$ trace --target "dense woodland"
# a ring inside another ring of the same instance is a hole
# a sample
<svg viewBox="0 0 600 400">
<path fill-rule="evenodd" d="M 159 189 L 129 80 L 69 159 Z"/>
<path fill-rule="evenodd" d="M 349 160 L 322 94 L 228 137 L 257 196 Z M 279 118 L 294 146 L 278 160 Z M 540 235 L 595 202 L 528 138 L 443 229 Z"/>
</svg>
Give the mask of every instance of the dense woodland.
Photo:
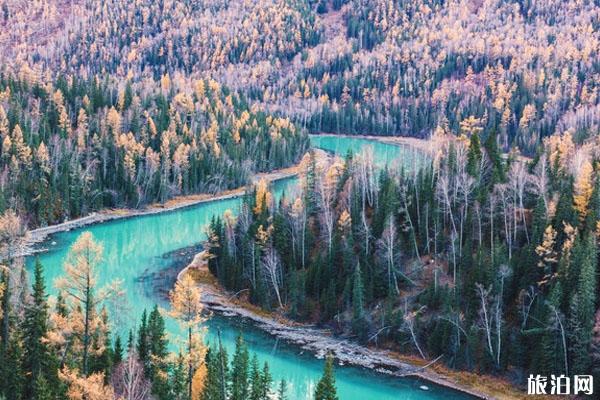
<svg viewBox="0 0 600 400">
<path fill-rule="evenodd" d="M 248 184 L 255 173 L 302 163 L 302 190 L 275 202 L 265 181 L 249 191 L 237 218 L 231 212 L 212 221 L 208 245 L 211 271 L 226 289 L 248 292 L 250 302 L 297 320 L 320 324 L 364 344 L 387 347 L 427 359 L 440 358 L 450 367 L 505 376 L 520 384 L 528 373 L 600 374 L 600 328 L 597 239 L 600 235 L 599 125 L 600 9 L 597 1 L 527 0 L 244 0 L 199 2 L 188 0 L 0 0 L 0 324 L 0 395 L 10 399 L 144 399 L 259 399 L 275 395 L 285 399 L 285 383 L 270 383 L 268 367 L 256 365 L 240 340 L 231 362 L 219 345 L 202 343 L 198 327 L 203 319 L 194 283 L 186 280 L 173 290 L 171 312 L 190 333 L 179 354 L 168 354 L 161 310 L 148 310 L 129 339 L 115 337 L 119 284 L 98 288 L 93 277 L 102 246 L 84 234 L 72 249 L 58 298 L 47 297 L 40 264 L 28 278 L 20 254 L 28 229 L 59 223 L 109 207 L 142 207 L 181 195 L 218 192 Z M 343 159 L 322 159 L 308 150 L 307 132 L 412 136 L 431 139 L 431 163 L 412 170 L 376 169 L 371 154 L 349 154 Z M 331 359 L 314 396 L 318 399 L 336 399 Z"/>
<path fill-rule="evenodd" d="M 0 210 L 11 209 L 28 218 L 29 227 L 43 226 L 78 217 L 105 207 L 136 207 L 191 193 L 213 193 L 246 185 L 254 173 L 284 167 L 297 162 L 308 146 L 307 135 L 287 119 L 273 116 L 251 109 L 243 96 L 231 92 L 212 80 L 172 81 L 166 76 L 148 89 L 134 87 L 129 83 L 120 90 L 108 81 L 69 79 L 60 78 L 47 84 L 0 74 Z"/>
<path fill-rule="evenodd" d="M 519 382 L 529 373 L 600 374 L 600 313 L 597 309 L 598 265 L 597 239 L 600 227 L 600 182 L 597 178 L 598 142 L 575 146 L 570 134 L 550 138 L 534 160 L 501 156 L 493 136 L 482 143 L 478 133 L 455 140 L 442 135 L 431 142 L 439 150 L 428 167 L 407 171 L 374 168 L 372 155 L 347 155 L 344 160 L 319 160 L 312 152 L 303 159 L 303 193 L 275 202 L 264 183 L 248 194 L 237 219 L 231 213 L 213 220 L 207 245 L 211 255 L 210 269 L 225 287 L 235 292 L 248 287 L 250 301 L 268 309 L 277 310 L 297 320 L 322 324 L 366 344 L 389 347 L 429 359 L 440 357 L 451 367 L 500 374 L 512 370 Z"/>
<path fill-rule="evenodd" d="M 156 307 L 142 314 L 139 323 L 125 339 L 113 333 L 124 295 L 119 281 L 103 286 L 98 285 L 99 264 L 104 249 L 89 232 L 84 232 L 72 246 L 64 264 L 64 275 L 55 283 L 59 294 L 48 299 L 42 264 L 37 261 L 34 270 L 33 283 L 30 288 L 21 258 L 13 253 L 25 236 L 24 223 L 11 211 L 0 217 L 0 233 L 5 240 L 2 249 L 7 256 L 7 264 L 0 281 L 0 399 L 5 400 L 35 399 L 40 400 L 192 400 L 258 400 L 287 399 L 287 385 L 285 381 L 273 382 L 268 364 L 260 365 L 255 355 L 251 356 L 242 337 L 238 337 L 231 361 L 221 342 L 206 343 L 204 323 L 207 315 L 200 300 L 201 291 L 189 274 L 177 282 L 169 294 L 170 308 L 167 312 Z M 323 375 L 315 389 L 314 400 L 337 400 L 332 358 L 327 358 Z M 170 339 L 165 329 L 165 313 L 178 321 L 184 334 Z M 179 352 L 173 352 L 168 340 L 174 340 Z"/>
<path fill-rule="evenodd" d="M 447 0 L 416 0 L 397 2 L 389 0 L 314 0 L 212 1 L 208 3 L 169 0 L 128 2 L 91 0 L 70 2 L 35 0 L 24 6 L 18 2 L 3 1 L 4 18 L 0 22 L 4 28 L 0 34 L 0 52 L 9 70 L 39 80 L 58 73 L 83 79 L 115 77 L 124 85 L 129 79 L 151 87 L 151 81 L 180 75 L 194 79 L 209 77 L 247 96 L 252 105 L 286 115 L 312 130 L 326 132 L 427 137 L 436 127 L 457 133 L 462 120 L 474 115 L 487 130 L 494 133 L 502 150 L 515 146 L 532 155 L 544 137 L 569 131 L 578 139 L 593 135 L 598 125 L 600 66 L 598 59 L 600 10 L 596 1 Z"/>
</svg>

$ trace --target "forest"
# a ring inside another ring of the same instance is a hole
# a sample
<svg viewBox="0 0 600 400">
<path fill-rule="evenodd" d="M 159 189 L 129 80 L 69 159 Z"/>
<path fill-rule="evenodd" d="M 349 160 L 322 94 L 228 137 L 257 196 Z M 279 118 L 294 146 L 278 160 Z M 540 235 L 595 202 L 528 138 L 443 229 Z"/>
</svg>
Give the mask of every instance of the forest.
<svg viewBox="0 0 600 400">
<path fill-rule="evenodd" d="M 130 330 L 127 339 L 112 333 L 118 328 L 110 321 L 120 309 L 124 293 L 119 281 L 104 285 L 99 284 L 99 264 L 104 252 L 103 246 L 88 232 L 83 232 L 71 248 L 64 263 L 64 276 L 54 283 L 60 290 L 58 296 L 49 298 L 43 274 L 43 266 L 37 259 L 34 270 L 33 282 L 30 288 L 24 268 L 16 257 L 8 259 L 9 272 L 19 271 L 19 279 L 15 281 L 4 271 L 0 288 L 2 333 L 1 338 L 0 399 L 77 399 L 98 400 L 121 399 L 158 399 L 250 400 L 288 399 L 286 381 L 274 382 L 267 363 L 260 366 L 256 355 L 251 355 L 242 336 L 238 336 L 231 360 L 221 342 L 207 344 L 204 339 L 207 314 L 201 301 L 201 290 L 189 275 L 176 282 L 169 294 L 169 311 L 158 307 L 143 312 L 135 329 Z M 23 223 L 12 211 L 0 217 L 0 230 L 7 241 L 5 250 L 11 255 L 24 235 Z M 315 400 L 337 400 L 332 358 L 328 358 L 321 378 L 315 389 Z M 176 319 L 185 335 L 177 336 L 175 346 L 179 351 L 173 352 L 165 326 L 166 316 Z"/>
<path fill-rule="evenodd" d="M 26 217 L 30 228 L 49 225 L 85 215 L 93 211 L 108 207 L 137 207 L 191 193 L 214 193 L 248 184 L 253 173 L 285 167 L 296 163 L 308 146 L 308 136 L 288 119 L 252 110 L 243 96 L 231 92 L 212 80 L 171 82 L 166 76 L 154 85 L 155 91 L 135 89 L 129 84 L 119 91 L 108 81 L 57 78 L 55 82 L 43 84 L 17 78 L 12 75 L 0 75 L 0 135 L 1 141 L 0 210 L 11 209 Z"/>
<path fill-rule="evenodd" d="M 277 309 L 300 321 L 325 324 L 341 335 L 352 336 L 366 344 L 375 343 L 431 360 L 443 354 L 445 363 L 454 368 L 500 373 L 517 370 L 521 380 L 531 373 L 600 374 L 600 312 L 597 308 L 600 186 L 597 176 L 598 143 L 574 145 L 571 135 L 553 136 L 534 159 L 503 158 L 493 138 L 482 143 L 477 132 L 454 139 L 443 135 L 431 138 L 437 154 L 426 168 L 409 171 L 374 168 L 372 154 L 348 154 L 344 159 L 320 160 L 310 151 L 303 160 L 302 193 L 274 202 L 266 184 L 260 185 L 247 195 L 237 219 L 229 214 L 212 220 L 207 248 L 210 252 L 210 269 L 222 285 L 233 292 L 248 288 L 250 301 L 267 309 Z"/>
<path fill-rule="evenodd" d="M 260 361 L 242 334 L 231 352 L 218 341 L 206 339 L 210 312 L 203 306 L 201 285 L 186 274 L 167 289 L 164 303 L 135 316 L 129 335 L 120 335 L 119 304 L 126 293 L 120 280 L 101 285 L 105 255 L 115 253 L 86 230 L 70 243 L 57 281 L 45 280 L 45 267 L 31 251 L 53 251 L 47 241 L 34 247 L 30 231 L 105 213 L 141 212 L 195 195 L 216 196 L 244 190 L 240 207 L 213 216 L 208 225 L 196 227 L 216 287 L 265 315 L 319 328 L 370 349 L 384 349 L 428 364 L 433 360 L 451 370 L 496 377 L 505 386 L 522 390 L 530 374 L 600 375 L 599 249 L 600 227 L 600 5 L 594 0 L 241 0 L 196 2 L 189 0 L 0 0 L 0 400 L 294 399 L 290 383 L 273 379 L 271 366 Z M 423 163 L 409 167 L 379 166 L 372 151 L 353 151 L 340 157 L 310 148 L 310 133 L 383 137 L 403 136 L 423 140 Z M 318 400 L 337 400 L 333 357 L 326 355 L 321 377 L 308 394 Z M 256 176 L 291 167 L 298 173 L 299 188 L 276 196 L 274 185 Z M 165 325 L 174 319 L 185 334 L 173 337 Z"/>
</svg>

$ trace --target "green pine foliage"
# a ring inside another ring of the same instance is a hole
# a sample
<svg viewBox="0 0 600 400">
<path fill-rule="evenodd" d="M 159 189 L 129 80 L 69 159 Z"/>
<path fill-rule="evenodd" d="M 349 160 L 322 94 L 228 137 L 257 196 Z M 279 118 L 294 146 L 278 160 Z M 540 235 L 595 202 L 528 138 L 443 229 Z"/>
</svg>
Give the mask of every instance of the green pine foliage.
<svg viewBox="0 0 600 400">
<path fill-rule="evenodd" d="M 302 193 L 268 205 L 257 199 L 257 189 L 248 189 L 237 220 L 217 217 L 210 223 L 209 268 L 225 288 L 234 292 L 248 290 L 250 302 L 303 322 L 320 324 L 361 341 L 377 342 L 395 350 L 420 356 L 442 353 L 449 367 L 503 373 L 514 367 L 526 372 L 553 371 L 588 373 L 597 362 L 590 350 L 595 344 L 594 318 L 597 308 L 597 235 L 598 209 L 597 170 L 583 178 L 565 167 L 556 148 L 569 148 L 569 136 L 550 141 L 538 157 L 527 161 L 513 155 L 503 158 L 493 140 L 480 140 L 477 131 L 467 140 L 445 140 L 440 158 L 414 172 L 389 168 L 377 169 L 361 155 L 347 157 L 332 178 L 332 163 L 318 164 L 310 152 L 305 164 Z M 322 195 L 328 189 L 331 201 Z M 277 291 L 283 302 L 280 308 Z"/>
<path fill-rule="evenodd" d="M 286 119 L 251 110 L 244 95 L 233 92 L 211 80 L 201 80 L 183 83 L 166 91 L 160 90 L 159 81 L 152 84 L 153 90 L 147 91 L 144 85 L 127 82 L 127 96 L 113 96 L 120 91 L 118 83 L 112 80 L 83 79 L 59 77 L 47 86 L 40 83 L 30 85 L 3 70 L 0 74 L 0 92 L 9 94 L 0 107 L 0 169 L 14 176 L 2 189 L 2 200 L 28 218 L 30 227 L 45 226 L 81 216 L 106 207 L 138 207 L 155 202 L 163 202 L 175 196 L 197 193 L 210 193 L 239 187 L 248 183 L 253 173 L 268 171 L 297 163 L 309 145 L 306 132 Z M 34 103 L 38 106 L 34 114 L 28 106 Z"/>
<path fill-rule="evenodd" d="M 315 400 L 338 400 L 337 392 L 335 382 L 334 370 L 333 363 L 333 357 L 329 356 L 326 359 L 323 374 L 316 387 L 315 392 Z"/>
</svg>

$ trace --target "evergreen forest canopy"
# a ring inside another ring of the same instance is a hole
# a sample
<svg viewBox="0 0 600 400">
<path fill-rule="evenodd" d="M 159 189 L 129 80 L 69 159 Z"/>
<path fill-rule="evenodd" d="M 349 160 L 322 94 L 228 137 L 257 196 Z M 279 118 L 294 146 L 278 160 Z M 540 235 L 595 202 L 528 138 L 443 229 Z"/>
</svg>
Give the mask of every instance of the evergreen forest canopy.
<svg viewBox="0 0 600 400">
<path fill-rule="evenodd" d="M 0 210 L 13 209 L 26 216 L 31 227 L 43 226 L 78 217 L 105 207 L 137 207 L 154 202 L 163 202 L 174 196 L 195 193 L 213 193 L 246 185 L 254 173 L 288 166 L 297 162 L 308 146 L 307 134 L 289 120 L 251 109 L 243 96 L 232 92 L 212 80 L 198 80 L 188 84 L 193 90 L 188 93 L 183 91 L 184 82 L 172 83 L 166 78 L 147 89 L 135 89 L 129 84 L 120 93 L 109 81 L 69 79 L 58 78 L 56 82 L 45 85 L 28 83 L 12 76 L 0 74 L 0 187 Z"/>
<path fill-rule="evenodd" d="M 264 183 L 247 195 L 237 218 L 228 213 L 212 221 L 207 246 L 211 254 L 209 268 L 223 286 L 234 292 L 249 289 L 249 300 L 265 309 L 274 309 L 300 321 L 322 324 L 343 335 L 353 337 L 365 344 L 376 344 L 430 360 L 441 356 L 446 364 L 454 368 L 500 374 L 517 373 L 515 381 L 522 383 L 529 374 L 599 375 L 600 371 L 600 310 L 598 306 L 598 238 L 600 234 L 600 182 L 597 177 L 598 142 L 575 146 L 569 133 L 546 142 L 539 157 L 529 160 L 511 155 L 504 160 L 493 139 L 482 144 L 476 132 L 468 138 L 456 140 L 436 135 L 430 143 L 437 155 L 427 168 L 406 171 L 374 168 L 372 155 L 347 155 L 344 159 L 322 160 L 311 151 L 302 159 L 302 194 L 275 202 Z"/>
<path fill-rule="evenodd" d="M 172 290 L 172 313 L 190 333 L 181 354 L 167 354 L 161 311 L 148 310 L 129 339 L 113 337 L 111 307 L 120 294 L 119 284 L 95 287 L 96 266 L 103 247 L 84 233 L 70 250 L 58 299 L 48 299 L 40 265 L 35 267 L 31 290 L 20 253 L 28 229 L 52 225 L 109 207 L 141 207 L 182 195 L 219 192 L 248 184 L 254 174 L 301 163 L 302 193 L 275 203 L 264 181 L 248 192 L 237 218 L 231 212 L 212 220 L 209 239 L 210 270 L 227 290 L 247 292 L 252 303 L 299 321 L 317 323 L 366 344 L 386 347 L 427 359 L 438 357 L 449 367 L 509 377 L 519 384 L 527 374 L 594 374 L 600 381 L 600 325 L 597 239 L 600 235 L 599 123 L 600 7 L 597 1 L 525 0 L 236 0 L 232 1 L 146 0 L 0 0 L 0 341 L 0 395 L 10 399 L 104 399 L 109 398 L 206 399 L 285 398 L 285 383 L 272 386 L 268 369 L 253 362 L 241 338 L 231 363 L 221 347 L 206 348 L 196 327 L 204 320 L 195 283 L 185 279 Z M 371 154 L 350 154 L 343 159 L 322 160 L 308 151 L 308 132 L 412 136 L 431 139 L 432 164 L 413 171 L 374 168 Z M 331 359 L 314 397 L 336 400 Z"/>
</svg>

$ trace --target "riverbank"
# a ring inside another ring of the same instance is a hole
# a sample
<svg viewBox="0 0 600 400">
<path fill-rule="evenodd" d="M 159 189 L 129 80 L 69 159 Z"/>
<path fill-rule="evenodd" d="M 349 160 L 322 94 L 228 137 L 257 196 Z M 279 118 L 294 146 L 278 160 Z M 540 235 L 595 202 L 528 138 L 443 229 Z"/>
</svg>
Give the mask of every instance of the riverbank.
<svg viewBox="0 0 600 400">
<path fill-rule="evenodd" d="M 29 231 L 28 237 L 21 254 L 23 257 L 47 250 L 43 248 L 36 248 L 36 245 L 43 242 L 51 235 L 62 232 L 80 228 L 87 226 L 119 219 L 123 219 L 160 213 L 169 212 L 183 208 L 194 206 L 202 203 L 228 199 L 242 196 L 250 185 L 246 185 L 235 189 L 222 191 L 216 194 L 208 194 L 208 193 L 178 196 L 163 203 L 155 203 L 139 209 L 122 208 L 116 209 L 106 209 L 101 211 L 90 213 L 89 215 L 46 227 L 36 229 Z M 269 182 L 273 182 L 298 175 L 301 166 L 297 164 L 290 167 L 276 170 L 266 173 L 259 173 L 254 176 L 253 183 L 257 182 L 264 179 Z"/>
<path fill-rule="evenodd" d="M 462 392 L 478 398 L 487 399 L 526 399 L 525 395 L 517 390 L 508 382 L 497 378 L 460 371 L 454 371 L 440 364 L 406 356 L 392 351 L 366 347 L 342 338 L 334 337 L 329 331 L 290 320 L 279 314 L 265 311 L 241 299 L 236 295 L 223 290 L 208 270 L 204 250 L 195 256 L 192 262 L 179 272 L 178 279 L 188 273 L 195 279 L 202 291 L 202 301 L 206 308 L 221 315 L 246 319 L 265 332 L 296 345 L 306 351 L 313 353 L 318 358 L 322 358 L 327 354 L 332 354 L 341 365 L 352 365 L 369 369 L 395 377 L 411 377 Z"/>
</svg>

